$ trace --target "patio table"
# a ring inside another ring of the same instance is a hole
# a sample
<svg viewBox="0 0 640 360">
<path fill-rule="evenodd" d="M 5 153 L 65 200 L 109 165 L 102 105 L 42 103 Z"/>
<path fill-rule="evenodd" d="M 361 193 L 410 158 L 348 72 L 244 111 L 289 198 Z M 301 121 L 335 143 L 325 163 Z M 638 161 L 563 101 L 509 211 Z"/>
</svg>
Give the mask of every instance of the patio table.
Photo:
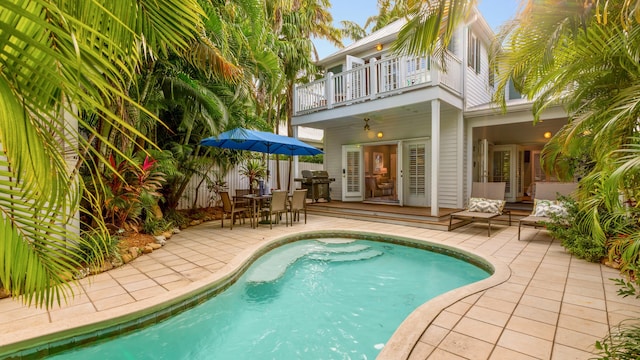
<svg viewBox="0 0 640 360">
<path fill-rule="evenodd" d="M 272 196 L 270 195 L 261 195 L 250 194 L 241 196 L 244 199 L 248 199 L 250 203 L 251 215 L 251 224 L 252 228 L 257 228 L 259 220 L 259 210 L 263 201 L 270 200 Z"/>
</svg>

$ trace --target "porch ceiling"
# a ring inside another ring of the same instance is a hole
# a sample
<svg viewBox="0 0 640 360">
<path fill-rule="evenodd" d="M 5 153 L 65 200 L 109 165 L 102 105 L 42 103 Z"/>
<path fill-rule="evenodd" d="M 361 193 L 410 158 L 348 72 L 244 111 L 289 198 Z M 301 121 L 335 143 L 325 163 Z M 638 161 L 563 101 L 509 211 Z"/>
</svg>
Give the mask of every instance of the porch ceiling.
<svg viewBox="0 0 640 360">
<path fill-rule="evenodd" d="M 326 129 L 349 126 L 350 127 L 364 127 L 363 119 L 368 117 L 370 126 L 417 116 L 424 118 L 431 116 L 431 105 L 429 101 L 403 105 L 399 106 L 376 109 L 372 107 L 373 102 L 368 101 L 360 103 L 328 110 L 322 110 L 316 113 L 307 115 L 300 116 L 297 118 L 304 118 L 305 116 L 314 115 L 315 120 L 311 122 L 299 121 L 294 121 L 306 126 L 326 130 Z M 445 102 L 441 102 L 441 111 L 443 112 L 456 110 L 456 108 Z"/>
<path fill-rule="evenodd" d="M 541 122 L 534 126 L 532 121 L 507 124 L 478 127 L 473 127 L 473 140 L 486 138 L 492 143 L 496 145 L 512 144 L 531 145 L 545 145 L 549 140 L 544 138 L 544 133 L 548 131 L 554 136 L 562 127 L 566 122 L 566 118 L 548 119 Z"/>
</svg>

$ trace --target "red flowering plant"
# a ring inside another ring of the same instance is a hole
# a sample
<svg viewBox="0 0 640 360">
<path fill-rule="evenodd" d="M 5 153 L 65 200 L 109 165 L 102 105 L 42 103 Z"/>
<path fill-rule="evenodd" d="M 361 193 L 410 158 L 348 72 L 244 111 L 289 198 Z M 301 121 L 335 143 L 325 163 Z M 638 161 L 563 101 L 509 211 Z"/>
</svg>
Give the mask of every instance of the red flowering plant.
<svg viewBox="0 0 640 360">
<path fill-rule="evenodd" d="M 162 196 L 159 190 L 164 182 L 164 174 L 156 170 L 157 161 L 146 155 L 140 166 L 125 160 L 118 162 L 112 154 L 108 160 L 112 168 L 105 171 L 104 194 L 104 203 L 103 201 L 105 219 L 109 220 L 114 225 L 125 230 L 138 230 L 142 219 L 153 212 Z"/>
</svg>

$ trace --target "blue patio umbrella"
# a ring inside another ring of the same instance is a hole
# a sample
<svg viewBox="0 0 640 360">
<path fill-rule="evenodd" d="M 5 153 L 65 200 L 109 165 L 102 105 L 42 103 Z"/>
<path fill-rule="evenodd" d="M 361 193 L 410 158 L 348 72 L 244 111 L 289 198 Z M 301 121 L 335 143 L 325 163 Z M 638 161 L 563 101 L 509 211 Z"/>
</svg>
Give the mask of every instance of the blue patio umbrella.
<svg viewBox="0 0 640 360">
<path fill-rule="evenodd" d="M 270 154 L 297 155 L 313 155 L 322 154 L 322 151 L 297 139 L 272 133 L 246 129 L 242 128 L 237 128 L 220 134 L 220 135 L 207 138 L 201 140 L 200 144 L 206 146 L 210 146 L 222 148 L 253 151 Z"/>
<path fill-rule="evenodd" d="M 201 140 L 200 144 L 206 146 L 210 146 L 229 149 L 253 151 L 270 154 L 297 155 L 313 155 L 322 154 L 322 151 L 297 139 L 272 133 L 246 129 L 242 128 L 237 128 L 222 133 L 217 136 L 214 136 Z M 267 175 L 269 175 L 268 161 L 267 163 Z"/>
</svg>

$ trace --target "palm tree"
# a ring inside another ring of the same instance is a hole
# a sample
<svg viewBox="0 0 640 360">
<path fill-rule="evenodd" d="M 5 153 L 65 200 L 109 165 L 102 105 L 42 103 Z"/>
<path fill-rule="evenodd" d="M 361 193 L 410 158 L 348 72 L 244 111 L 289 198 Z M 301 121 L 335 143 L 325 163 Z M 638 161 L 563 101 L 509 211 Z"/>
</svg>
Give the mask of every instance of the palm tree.
<svg viewBox="0 0 640 360">
<path fill-rule="evenodd" d="M 569 112 L 569 122 L 545 147 L 542 155 L 543 165 L 547 171 L 555 173 L 566 180 L 572 178 L 580 165 L 588 164 L 580 186 L 583 195 L 582 210 L 586 215 L 579 224 L 596 244 L 603 246 L 618 222 L 622 218 L 614 214 L 621 212 L 618 196 L 620 190 L 627 191 L 640 187 L 638 180 L 639 171 L 636 148 L 638 143 L 640 108 L 637 99 L 640 70 L 637 66 L 638 51 L 640 42 L 640 27 L 637 20 L 639 8 L 630 6 L 634 1 L 606 2 L 586 2 L 575 0 L 557 6 L 551 1 L 529 1 L 523 4 L 523 10 L 514 22 L 502 29 L 499 40 L 505 45 L 503 50 L 496 53 L 496 68 L 500 69 L 496 100 L 505 104 L 502 95 L 509 80 L 513 81 L 517 89 L 534 101 L 534 116 L 537 120 L 542 111 L 553 105 L 564 104 Z M 640 235 L 636 233 L 629 238 L 640 245 Z"/>
<path fill-rule="evenodd" d="M 402 54 L 407 54 L 420 56 L 444 54 L 444 49 L 446 49 L 458 25 L 467 17 L 469 13 L 477 4 L 477 0 L 443 0 L 434 2 L 426 0 L 413 1 L 409 0 L 398 0 L 392 10 L 386 13 L 394 19 L 405 14 L 407 22 L 402 28 L 396 40 L 392 46 L 392 50 Z"/>
<path fill-rule="evenodd" d="M 5 0 L 0 5 L 1 40 L 0 45 L 0 138 L 3 187 L 0 191 L 0 231 L 4 234 L 0 240 L 0 282 L 14 296 L 23 295 L 26 302 L 42 306 L 51 306 L 66 296 L 65 283 L 82 260 L 77 254 L 84 245 L 91 248 L 102 247 L 79 236 L 74 214 L 78 213 L 83 184 L 76 171 L 86 152 L 95 152 L 94 141 L 99 139 L 104 146 L 121 153 L 110 140 L 101 137 L 101 129 L 92 128 L 87 118 L 100 118 L 104 124 L 120 129 L 123 136 L 142 135 L 114 110 L 122 106 L 136 105 L 126 94 L 127 85 L 144 59 L 164 56 L 168 53 L 185 51 L 201 24 L 202 10 L 195 0 L 83 1 Z M 78 133 L 76 123 L 89 132 L 88 139 Z"/>
</svg>

